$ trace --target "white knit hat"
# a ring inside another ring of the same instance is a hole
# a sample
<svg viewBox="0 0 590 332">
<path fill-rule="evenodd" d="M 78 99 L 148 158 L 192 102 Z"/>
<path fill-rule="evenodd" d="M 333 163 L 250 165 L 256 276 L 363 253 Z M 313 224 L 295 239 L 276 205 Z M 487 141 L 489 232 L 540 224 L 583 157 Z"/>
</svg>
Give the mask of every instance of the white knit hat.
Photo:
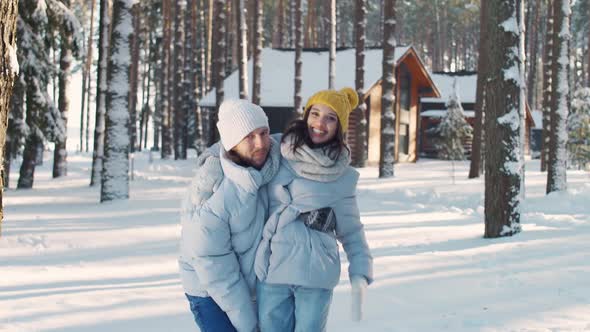
<svg viewBox="0 0 590 332">
<path fill-rule="evenodd" d="M 238 144 L 243 138 L 256 129 L 263 127 L 269 128 L 268 119 L 261 107 L 241 98 L 240 100 L 227 100 L 222 103 L 219 108 L 217 127 L 219 131 L 222 144 L 226 151 L 230 150 Z"/>
</svg>

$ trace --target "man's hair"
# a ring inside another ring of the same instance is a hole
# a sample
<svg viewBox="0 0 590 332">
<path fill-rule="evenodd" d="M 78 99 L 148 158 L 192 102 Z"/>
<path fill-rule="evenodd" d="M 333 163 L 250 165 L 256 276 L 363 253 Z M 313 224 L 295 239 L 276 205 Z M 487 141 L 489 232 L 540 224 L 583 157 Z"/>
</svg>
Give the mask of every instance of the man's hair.
<svg viewBox="0 0 590 332">
<path fill-rule="evenodd" d="M 285 131 L 282 137 L 281 143 L 285 142 L 286 138 L 291 135 L 293 135 L 293 140 L 292 151 L 295 152 L 304 144 L 312 148 L 321 148 L 327 154 L 330 159 L 335 160 L 339 159 L 341 152 L 345 150 L 350 154 L 350 150 L 345 142 L 345 134 L 342 130 L 340 122 L 338 120 L 337 130 L 335 136 L 327 142 L 319 144 L 314 144 L 309 135 L 307 121 L 310 113 L 308 110 L 305 114 L 303 119 L 296 119 L 291 122 Z"/>
</svg>

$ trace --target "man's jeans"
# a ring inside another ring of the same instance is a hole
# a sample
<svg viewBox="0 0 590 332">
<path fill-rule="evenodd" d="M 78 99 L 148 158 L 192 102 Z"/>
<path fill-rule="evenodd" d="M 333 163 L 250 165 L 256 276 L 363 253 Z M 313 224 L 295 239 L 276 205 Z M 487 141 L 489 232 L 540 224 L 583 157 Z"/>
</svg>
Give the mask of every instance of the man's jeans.
<svg viewBox="0 0 590 332">
<path fill-rule="evenodd" d="M 307 332 L 312 331 L 316 332 L 325 331 L 333 290 L 318 288 L 310 288 L 299 286 L 280 284 L 270 284 L 259 282 L 257 285 L 257 295 L 259 318 L 259 324 L 261 332 L 274 332 L 278 331 L 285 332 Z"/>
<path fill-rule="evenodd" d="M 185 294 L 189 302 L 191 310 L 194 316 L 196 324 L 197 324 L 201 332 L 236 332 L 236 330 L 231 323 L 227 315 L 216 303 L 211 297 L 198 297 Z"/>
</svg>

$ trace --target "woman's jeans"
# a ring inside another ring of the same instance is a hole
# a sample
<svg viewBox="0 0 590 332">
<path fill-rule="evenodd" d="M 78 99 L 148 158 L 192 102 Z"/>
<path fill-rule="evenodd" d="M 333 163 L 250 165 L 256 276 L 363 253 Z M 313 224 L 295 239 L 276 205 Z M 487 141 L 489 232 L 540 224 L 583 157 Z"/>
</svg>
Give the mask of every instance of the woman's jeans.
<svg viewBox="0 0 590 332">
<path fill-rule="evenodd" d="M 190 307 L 195 319 L 195 321 L 201 332 L 236 332 L 236 330 L 231 323 L 227 315 L 216 303 L 211 297 L 199 297 L 186 294 Z"/>
<path fill-rule="evenodd" d="M 300 286 L 281 284 L 269 284 L 258 281 L 257 288 L 257 297 L 260 332 L 274 332 L 278 331 L 285 332 L 307 332 L 312 331 L 317 332 L 326 331 L 326 324 L 333 291 L 331 290 L 319 288 L 309 288 Z"/>
</svg>

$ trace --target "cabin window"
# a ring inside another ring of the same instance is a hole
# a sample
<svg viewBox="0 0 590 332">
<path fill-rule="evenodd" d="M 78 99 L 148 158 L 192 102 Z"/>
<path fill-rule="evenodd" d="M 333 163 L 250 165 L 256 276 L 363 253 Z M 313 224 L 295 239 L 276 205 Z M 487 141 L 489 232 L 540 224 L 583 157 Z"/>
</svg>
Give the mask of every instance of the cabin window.
<svg viewBox="0 0 590 332">
<path fill-rule="evenodd" d="M 400 97 L 399 106 L 400 104 L 399 121 L 400 124 L 399 129 L 399 152 L 405 154 L 409 154 L 409 136 L 410 138 L 409 130 L 411 118 L 410 114 L 411 102 L 411 81 L 410 74 L 406 66 L 403 63 L 400 67 L 399 75 Z"/>
</svg>

